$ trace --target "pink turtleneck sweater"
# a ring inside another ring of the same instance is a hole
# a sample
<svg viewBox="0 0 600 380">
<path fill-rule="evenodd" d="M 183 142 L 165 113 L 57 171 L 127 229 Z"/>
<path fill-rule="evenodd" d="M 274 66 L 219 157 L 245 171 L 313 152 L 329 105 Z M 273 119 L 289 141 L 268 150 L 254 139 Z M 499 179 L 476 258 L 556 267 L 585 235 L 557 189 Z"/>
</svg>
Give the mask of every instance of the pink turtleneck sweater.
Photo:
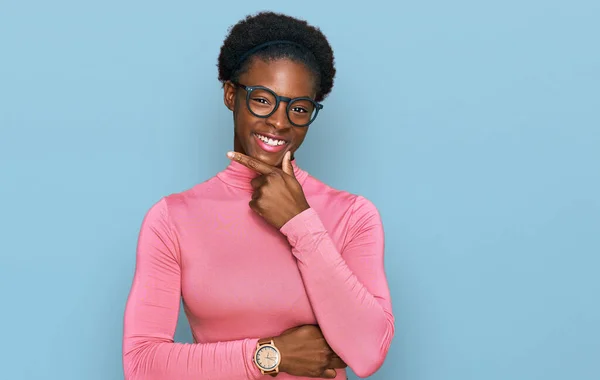
<svg viewBox="0 0 600 380">
<path fill-rule="evenodd" d="M 306 324 L 318 324 L 330 346 L 359 377 L 366 377 L 377 371 L 384 361 L 394 334 L 394 319 L 384 267 L 384 233 L 378 210 L 366 198 L 330 188 L 301 169 L 292 161 L 297 178 L 311 207 L 291 219 L 278 231 L 248 207 L 252 191 L 250 180 L 258 174 L 233 160 L 228 167 L 210 179 L 186 191 L 165 197 L 153 205 L 143 220 L 138 242 L 135 273 L 124 316 L 123 361 L 126 380 L 226 380 L 273 379 L 262 374 L 252 361 L 258 338 L 278 335 L 289 328 Z M 173 342 L 182 298 L 195 343 L 187 344 Z M 309 379 L 280 373 L 278 379 Z M 346 379 L 346 371 L 338 368 L 336 379 Z"/>
</svg>

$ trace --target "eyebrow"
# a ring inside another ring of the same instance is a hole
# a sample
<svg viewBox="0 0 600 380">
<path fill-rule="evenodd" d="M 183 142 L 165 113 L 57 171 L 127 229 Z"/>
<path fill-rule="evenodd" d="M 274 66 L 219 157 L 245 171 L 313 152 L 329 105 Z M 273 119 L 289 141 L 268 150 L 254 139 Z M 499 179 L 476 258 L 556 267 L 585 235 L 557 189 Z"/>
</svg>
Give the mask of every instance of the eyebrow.
<svg viewBox="0 0 600 380">
<path fill-rule="evenodd" d="M 285 95 L 280 92 L 279 92 L 268 86 L 260 84 L 252 84 L 242 83 L 238 81 L 231 81 L 233 84 L 248 87 L 262 87 L 274 92 L 278 96 L 287 98 L 292 99 L 303 98 L 307 97 L 312 99 L 312 100 L 316 102 L 315 97 L 316 99 L 316 93 L 313 95 L 307 95 L 291 96 Z"/>
</svg>

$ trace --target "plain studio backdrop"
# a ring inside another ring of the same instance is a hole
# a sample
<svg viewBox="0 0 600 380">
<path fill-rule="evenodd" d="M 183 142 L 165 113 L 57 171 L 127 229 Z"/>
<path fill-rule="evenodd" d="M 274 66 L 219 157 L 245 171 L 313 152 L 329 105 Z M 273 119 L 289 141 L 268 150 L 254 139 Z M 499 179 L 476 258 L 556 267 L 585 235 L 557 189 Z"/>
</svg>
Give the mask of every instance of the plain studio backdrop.
<svg viewBox="0 0 600 380">
<path fill-rule="evenodd" d="M 121 347 L 123 311 L 134 271 L 137 234 L 145 211 L 162 196 L 188 188 L 211 177 L 227 165 L 226 151 L 232 148 L 232 116 L 223 104 L 216 66 L 219 49 L 229 27 L 248 14 L 263 10 L 286 12 L 320 26 L 334 47 L 338 73 L 334 89 L 297 156 L 299 165 L 331 186 L 366 196 L 380 209 L 386 232 L 386 265 L 396 318 L 396 335 L 386 362 L 373 379 L 386 380 L 596 380 L 600 379 L 600 85 L 600 1 L 494 1 L 356 2 L 328 1 L 276 2 L 224 1 L 5 1 L 0 1 L 0 290 L 2 337 L 0 379 L 122 380 Z M 192 341 L 186 319 L 181 315 L 175 340 Z"/>
</svg>

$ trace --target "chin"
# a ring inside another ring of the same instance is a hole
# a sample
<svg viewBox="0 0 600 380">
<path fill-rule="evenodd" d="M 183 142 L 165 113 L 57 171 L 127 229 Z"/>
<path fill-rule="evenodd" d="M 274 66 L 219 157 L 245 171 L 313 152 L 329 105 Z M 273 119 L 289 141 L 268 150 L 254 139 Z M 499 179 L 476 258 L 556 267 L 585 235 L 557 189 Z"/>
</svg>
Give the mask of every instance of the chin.
<svg viewBox="0 0 600 380">
<path fill-rule="evenodd" d="M 252 144 L 247 151 L 251 154 L 248 155 L 263 162 L 272 166 L 281 166 L 283 159 L 285 154 L 288 149 L 284 149 L 278 152 L 268 152 L 263 150 L 258 146 Z"/>
<path fill-rule="evenodd" d="M 263 162 L 272 166 L 281 166 L 282 161 L 283 157 L 283 153 L 269 153 L 261 151 L 259 151 L 254 154 L 251 156 Z"/>
</svg>

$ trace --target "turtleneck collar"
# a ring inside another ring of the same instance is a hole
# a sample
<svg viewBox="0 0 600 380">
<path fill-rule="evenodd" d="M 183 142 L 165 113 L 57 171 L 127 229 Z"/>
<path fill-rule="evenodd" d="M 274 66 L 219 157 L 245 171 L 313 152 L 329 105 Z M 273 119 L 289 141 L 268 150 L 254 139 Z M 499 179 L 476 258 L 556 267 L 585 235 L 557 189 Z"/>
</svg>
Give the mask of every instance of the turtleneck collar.
<svg viewBox="0 0 600 380">
<path fill-rule="evenodd" d="M 217 177 L 227 184 L 237 188 L 243 189 L 249 191 L 253 191 L 250 181 L 260 174 L 234 160 L 231 160 L 228 166 L 221 172 L 217 173 Z M 308 173 L 297 166 L 295 159 L 291 161 L 296 179 L 302 185 L 304 181 L 307 177 Z"/>
</svg>

